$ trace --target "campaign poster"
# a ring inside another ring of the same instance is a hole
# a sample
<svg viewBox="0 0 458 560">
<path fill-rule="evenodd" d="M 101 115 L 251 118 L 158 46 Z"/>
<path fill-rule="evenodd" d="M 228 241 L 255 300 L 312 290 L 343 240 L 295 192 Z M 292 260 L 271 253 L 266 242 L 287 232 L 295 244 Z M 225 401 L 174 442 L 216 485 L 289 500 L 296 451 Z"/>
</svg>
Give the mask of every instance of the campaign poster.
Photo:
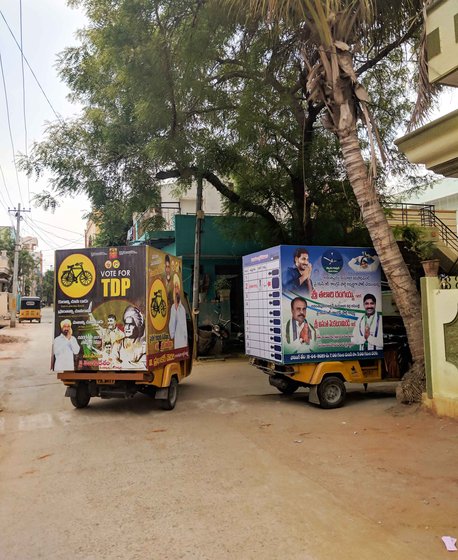
<svg viewBox="0 0 458 560">
<path fill-rule="evenodd" d="M 188 326 L 184 298 L 182 275 L 182 259 L 147 246 L 147 303 L 148 336 L 147 345 L 148 349 L 147 358 L 148 369 L 153 369 L 163 366 L 168 363 L 189 359 Z"/>
<path fill-rule="evenodd" d="M 282 362 L 281 295 L 281 282 L 280 245 L 243 257 L 244 318 L 245 346 L 246 355 L 254 356 L 278 362 Z"/>
<path fill-rule="evenodd" d="M 302 246 L 281 246 L 282 304 L 282 346 L 284 363 L 381 358 L 383 354 L 383 340 L 381 282 L 380 261 L 373 248 Z"/>
<path fill-rule="evenodd" d="M 137 370 L 142 371 L 146 369 L 146 351 L 145 294 L 146 290 L 145 257 L 146 247 L 115 247 L 111 248 L 91 248 L 55 251 L 55 327 L 52 358 L 52 369 L 59 371 Z"/>
<path fill-rule="evenodd" d="M 291 246 L 281 245 L 243 257 L 244 307 L 246 350 L 247 355 L 287 364 L 306 362 L 382 358 L 383 354 L 383 335 L 380 261 L 373 248 L 306 246 Z"/>
</svg>

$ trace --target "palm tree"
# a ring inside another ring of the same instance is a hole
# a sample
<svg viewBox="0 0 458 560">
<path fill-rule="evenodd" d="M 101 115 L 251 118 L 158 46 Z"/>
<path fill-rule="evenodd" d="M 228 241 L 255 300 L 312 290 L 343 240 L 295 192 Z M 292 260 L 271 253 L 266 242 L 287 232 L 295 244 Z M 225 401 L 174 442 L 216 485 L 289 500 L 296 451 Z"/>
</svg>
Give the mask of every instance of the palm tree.
<svg viewBox="0 0 458 560">
<path fill-rule="evenodd" d="M 248 18 L 264 18 L 269 25 L 280 27 L 293 26 L 303 38 L 302 60 L 308 71 L 307 85 L 308 99 L 324 109 L 323 124 L 338 137 L 343 155 L 346 171 L 362 213 L 363 219 L 379 257 L 405 326 L 414 365 L 405 377 L 398 393 L 398 398 L 404 402 L 419 402 L 425 387 L 424 358 L 420 297 L 404 261 L 380 203 L 375 184 L 376 171 L 374 147 L 377 134 L 367 107 L 368 94 L 357 78 L 366 68 L 355 69 L 354 55 L 368 37 L 378 45 L 379 53 L 373 58 L 380 60 L 393 48 L 397 47 L 422 26 L 422 0 L 226 0 Z M 360 120 L 364 123 L 371 145 L 372 161 L 369 167 L 364 160 L 357 127 Z"/>
</svg>

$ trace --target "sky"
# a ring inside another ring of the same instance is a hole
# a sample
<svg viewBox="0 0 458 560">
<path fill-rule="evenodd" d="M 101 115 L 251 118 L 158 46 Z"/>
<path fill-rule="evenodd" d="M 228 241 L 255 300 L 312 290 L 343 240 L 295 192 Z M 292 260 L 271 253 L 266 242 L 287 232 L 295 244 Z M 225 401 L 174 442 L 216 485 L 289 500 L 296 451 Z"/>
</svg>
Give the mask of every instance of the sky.
<svg viewBox="0 0 458 560">
<path fill-rule="evenodd" d="M 0 190 L 0 225 L 16 225 L 16 218 L 7 208 L 17 208 L 18 204 L 32 211 L 24 213 L 21 223 L 21 237 L 29 235 L 38 238 L 38 249 L 42 251 L 44 271 L 53 265 L 55 249 L 83 247 L 85 222 L 83 215 L 91 210 L 87 200 L 82 194 L 73 199 L 64 199 L 54 213 L 35 207 L 32 200 L 33 195 L 48 189 L 46 179 L 28 179 L 24 173 L 16 170 L 14 163 L 16 154 L 29 152 L 33 143 L 42 140 L 47 123 L 56 120 L 55 112 L 65 119 L 78 114 L 78 107 L 71 104 L 67 97 L 69 92 L 66 86 L 59 78 L 56 66 L 57 56 L 64 48 L 79 44 L 74 32 L 86 25 L 83 11 L 67 7 L 65 0 L 3 0 L 0 4 L 0 50 L 2 71 L 0 86 Z M 431 114 L 431 120 L 458 108 L 458 89 L 449 88 L 443 95 L 439 107 Z M 21 45 L 21 10 L 22 14 L 22 42 L 24 54 L 37 79 L 37 81 L 24 61 L 24 88 L 20 51 L 7 26 Z M 46 96 L 41 92 L 40 85 Z"/>
<path fill-rule="evenodd" d="M 16 171 L 14 154 L 28 153 L 33 143 L 42 140 L 47 123 L 56 120 L 55 112 L 64 118 L 78 114 L 78 107 L 71 104 L 67 97 L 69 91 L 58 75 L 56 66 L 57 54 L 66 47 L 78 44 L 74 33 L 85 24 L 84 14 L 80 11 L 67 7 L 65 0 L 3 0 L 0 4 L 0 54 L 1 58 L 0 97 L 0 226 L 16 224 L 16 217 L 8 209 L 20 207 L 32 210 L 23 214 L 20 227 L 20 237 L 30 235 L 38 239 L 38 249 L 42 251 L 44 271 L 53 265 L 55 248 L 83 248 L 85 221 L 82 216 L 90 210 L 89 203 L 83 195 L 71 200 L 66 198 L 54 213 L 34 207 L 32 195 L 47 189 L 47 180 L 28 180 L 24 172 Z M 21 46 L 21 4 L 22 8 L 22 50 L 37 79 L 37 81 L 24 61 L 24 88 L 20 50 L 10 32 Z M 41 92 L 40 85 L 46 96 Z"/>
</svg>

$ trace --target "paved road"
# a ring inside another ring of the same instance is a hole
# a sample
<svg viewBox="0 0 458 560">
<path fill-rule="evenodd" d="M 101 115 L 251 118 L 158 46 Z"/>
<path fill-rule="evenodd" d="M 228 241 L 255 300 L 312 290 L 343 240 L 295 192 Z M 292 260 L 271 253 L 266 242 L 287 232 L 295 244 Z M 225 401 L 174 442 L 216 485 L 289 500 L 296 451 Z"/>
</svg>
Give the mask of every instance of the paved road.
<svg viewBox="0 0 458 560">
<path fill-rule="evenodd" d="M 396 406 L 393 387 L 381 386 L 370 394 L 351 392 L 345 408 L 327 412 L 308 404 L 305 390 L 286 398 L 269 386 L 264 375 L 240 360 L 200 363 L 181 387 L 177 408 L 171 412 L 161 411 L 150 398 L 139 396 L 131 400 L 93 400 L 87 409 L 75 410 L 64 396 L 65 388 L 50 372 L 51 314 L 46 309 L 43 324 L 20 324 L 15 331 L 2 328 L 0 335 L 20 337 L 19 341 L 0 344 L 0 560 L 199 559 L 402 559 L 445 558 L 448 554 L 440 539 L 442 535 L 458 536 L 457 422 L 434 417 L 418 409 Z"/>
</svg>

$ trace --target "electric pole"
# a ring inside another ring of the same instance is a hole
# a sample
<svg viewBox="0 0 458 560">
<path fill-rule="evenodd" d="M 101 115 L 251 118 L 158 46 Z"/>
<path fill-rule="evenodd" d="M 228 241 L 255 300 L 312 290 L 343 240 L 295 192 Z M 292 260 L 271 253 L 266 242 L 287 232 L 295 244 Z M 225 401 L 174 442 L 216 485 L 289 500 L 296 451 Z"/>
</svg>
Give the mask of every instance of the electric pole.
<svg viewBox="0 0 458 560">
<path fill-rule="evenodd" d="M 9 209 L 9 213 L 15 213 L 17 220 L 15 243 L 14 261 L 13 276 L 12 299 L 10 307 L 10 328 L 16 328 L 16 323 L 17 297 L 18 293 L 18 279 L 19 263 L 20 241 L 20 228 L 21 212 L 30 212 L 30 210 L 21 209 L 21 205 L 22 204 L 18 203 L 18 209 Z"/>
<path fill-rule="evenodd" d="M 204 218 L 204 213 L 202 209 L 203 181 L 202 175 L 199 173 L 197 177 L 196 213 L 195 241 L 194 260 L 193 294 L 192 303 L 192 309 L 194 329 L 194 337 L 193 358 L 195 359 L 197 355 L 198 337 L 198 325 L 199 303 L 200 266 L 201 238 L 202 222 Z"/>
</svg>

